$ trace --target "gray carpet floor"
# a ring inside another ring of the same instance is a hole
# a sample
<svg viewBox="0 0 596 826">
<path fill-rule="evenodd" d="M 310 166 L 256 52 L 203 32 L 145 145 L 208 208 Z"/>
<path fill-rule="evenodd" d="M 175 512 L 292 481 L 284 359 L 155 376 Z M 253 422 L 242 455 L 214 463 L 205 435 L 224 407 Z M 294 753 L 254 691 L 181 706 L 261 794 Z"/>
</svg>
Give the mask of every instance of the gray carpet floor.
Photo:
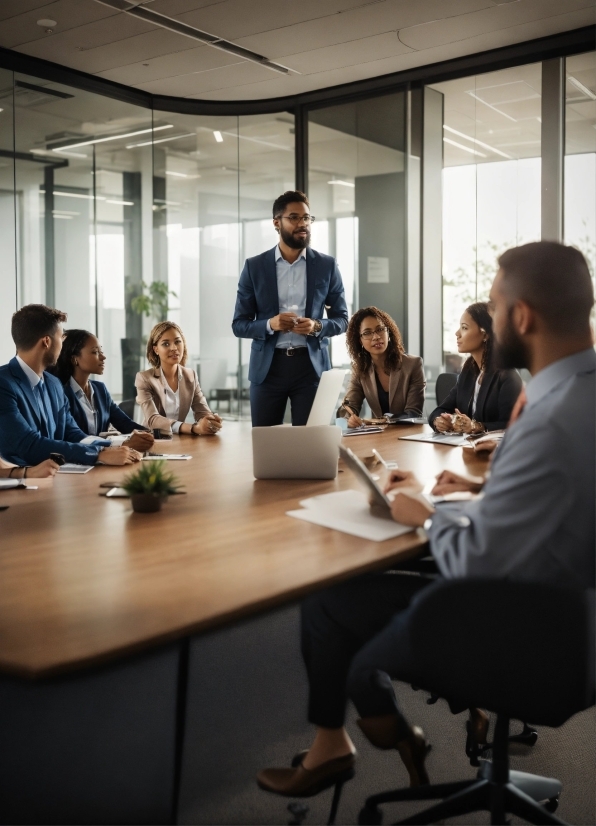
<svg viewBox="0 0 596 826">
<path fill-rule="evenodd" d="M 298 649 L 298 617 L 295 608 L 289 608 L 198 639 L 191 666 L 191 678 L 195 681 L 194 704 L 189 710 L 189 735 L 186 752 L 180 822 L 186 824 L 280 824 L 289 823 L 288 800 L 260 791 L 253 780 L 257 770 L 265 766 L 288 765 L 293 753 L 309 745 L 313 730 L 304 721 L 306 687 Z M 564 784 L 557 815 L 570 824 L 596 824 L 596 712 L 594 708 L 575 716 L 559 729 L 539 728 L 538 742 L 532 747 L 511 745 L 511 768 L 557 778 Z M 427 693 L 413 691 L 408 685 L 396 684 L 399 704 L 411 722 L 422 726 L 433 747 L 426 761 L 432 783 L 474 778 L 476 772 L 464 754 L 466 714 L 452 715 L 444 700 L 427 706 Z M 380 752 L 366 742 L 355 723 L 355 711 L 350 708 L 348 726 L 359 753 L 355 778 L 345 786 L 336 823 L 355 824 L 366 795 L 407 785 L 407 776 L 396 752 Z M 332 795 L 330 790 L 305 801 L 310 808 L 304 824 L 325 824 Z M 384 824 L 399 820 L 422 808 L 424 804 L 401 803 L 385 806 Z M 491 822 L 487 813 L 478 813 L 446 821 L 459 824 L 483 824 Z M 513 722 L 511 727 L 521 730 L 521 725 Z"/>
</svg>

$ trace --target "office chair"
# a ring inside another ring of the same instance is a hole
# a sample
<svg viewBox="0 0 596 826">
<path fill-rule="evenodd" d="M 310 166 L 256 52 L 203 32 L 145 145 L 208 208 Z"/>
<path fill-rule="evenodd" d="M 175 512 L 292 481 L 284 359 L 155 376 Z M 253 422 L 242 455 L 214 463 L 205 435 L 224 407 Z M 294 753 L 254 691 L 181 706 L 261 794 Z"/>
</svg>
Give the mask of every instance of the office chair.
<svg viewBox="0 0 596 826">
<path fill-rule="evenodd" d="M 491 812 L 491 824 L 505 824 L 507 812 L 535 824 L 563 824 L 554 814 L 561 785 L 557 780 L 510 770 L 508 756 L 509 719 L 531 720 L 534 724 L 559 727 L 575 714 L 594 704 L 594 651 L 595 611 L 594 590 L 581 591 L 550 585 L 492 580 L 440 581 L 423 590 L 410 607 L 408 625 L 410 644 L 418 657 L 414 672 L 399 677 L 448 699 L 457 709 L 472 706 L 486 708 L 497 714 L 491 762 L 484 762 L 476 779 L 390 791 L 369 797 L 360 813 L 359 824 L 381 824 L 380 804 L 408 800 L 439 800 L 443 801 L 398 823 L 429 824 L 447 818 L 484 810 Z"/>
<path fill-rule="evenodd" d="M 124 400 L 119 403 L 120 408 L 130 419 L 134 418 L 135 399 L 127 399 L 129 400 Z"/>
<path fill-rule="evenodd" d="M 447 397 L 449 393 L 457 383 L 458 374 L 454 373 L 442 373 L 437 376 L 435 389 L 436 403 L 440 407 Z"/>
</svg>

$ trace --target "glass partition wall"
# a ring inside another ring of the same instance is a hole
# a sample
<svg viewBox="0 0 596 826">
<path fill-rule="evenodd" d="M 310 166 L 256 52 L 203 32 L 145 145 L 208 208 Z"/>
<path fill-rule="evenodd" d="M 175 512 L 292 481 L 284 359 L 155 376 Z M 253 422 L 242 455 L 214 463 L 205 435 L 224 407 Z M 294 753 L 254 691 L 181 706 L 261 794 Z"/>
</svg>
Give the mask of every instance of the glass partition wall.
<svg viewBox="0 0 596 826">
<path fill-rule="evenodd" d="M 443 95 L 444 110 L 443 127 L 443 344 L 445 368 L 458 373 L 464 359 L 457 352 L 454 335 L 465 307 L 473 302 L 486 300 L 496 269 L 497 256 L 509 247 L 540 239 L 541 229 L 541 64 L 537 63 L 436 84 L 431 87 Z"/>
<path fill-rule="evenodd" d="M 182 115 L 156 111 L 33 77 L 0 70 L 0 226 L 4 273 L 0 281 L 0 356 L 5 363 L 15 352 L 10 336 L 10 316 L 19 305 L 43 302 L 68 312 L 67 327 L 88 329 L 98 335 L 107 357 L 104 379 L 116 400 L 134 398 L 134 374 L 148 366 L 144 354 L 148 332 L 157 321 L 169 318 L 181 325 L 187 340 L 190 366 L 196 369 L 211 405 L 225 415 L 239 415 L 246 394 L 249 347 L 231 334 L 237 280 L 244 258 L 274 245 L 276 239 L 271 220 L 271 203 L 280 192 L 294 187 L 294 117 L 290 114 L 219 117 Z"/>
<path fill-rule="evenodd" d="M 498 254 L 507 247 L 541 238 L 542 84 L 542 63 L 532 63 L 407 89 L 299 106 L 295 110 L 253 115 L 193 115 L 160 111 L 40 78 L 0 69 L 0 242 L 3 256 L 0 283 L 0 360 L 7 361 L 14 351 L 9 332 L 11 312 L 29 302 L 44 302 L 69 312 L 68 325 L 96 332 L 108 356 L 104 378 L 116 400 L 134 398 L 134 374 L 147 366 L 144 351 L 148 331 L 166 316 L 181 324 L 188 342 L 189 365 L 196 369 L 211 405 L 223 415 L 249 415 L 247 369 L 251 342 L 236 339 L 230 332 L 238 277 L 244 259 L 276 244 L 270 207 L 277 194 L 295 187 L 297 158 L 299 179 L 306 177 L 313 214 L 312 246 L 338 258 L 350 311 L 374 303 L 393 315 L 411 352 L 424 356 L 430 386 L 437 370 L 459 370 L 462 360 L 454 345 L 454 333 L 466 304 L 486 298 Z M 585 252 L 594 273 L 596 257 L 596 52 L 566 57 L 563 239 Z M 348 365 L 344 336 L 332 339 L 333 365 Z M 300 112 L 299 140 L 296 146 L 294 111 Z"/>
<path fill-rule="evenodd" d="M 343 278 L 350 315 L 358 307 L 374 305 L 389 312 L 407 340 L 405 174 L 406 116 L 407 93 L 401 92 L 313 110 L 309 114 L 309 196 L 317 221 L 313 224 L 312 247 L 336 257 Z M 344 335 L 331 339 L 333 366 L 349 366 Z"/>
</svg>

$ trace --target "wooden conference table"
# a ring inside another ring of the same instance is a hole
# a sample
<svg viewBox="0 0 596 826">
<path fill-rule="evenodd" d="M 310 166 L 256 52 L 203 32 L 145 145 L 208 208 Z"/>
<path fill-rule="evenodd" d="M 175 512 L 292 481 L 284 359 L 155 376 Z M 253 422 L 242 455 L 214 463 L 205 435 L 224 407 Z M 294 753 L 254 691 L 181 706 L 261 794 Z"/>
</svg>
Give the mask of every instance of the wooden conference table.
<svg viewBox="0 0 596 826">
<path fill-rule="evenodd" d="M 38 490 L 0 491 L 0 503 L 10 508 L 0 513 L 0 729 L 5 745 L 0 763 L 0 816 L 2 822 L 80 822 L 84 811 L 86 822 L 165 822 L 175 820 L 184 728 L 189 641 L 214 629 L 296 600 L 312 591 L 354 575 L 395 566 L 428 547 L 422 530 L 382 542 L 367 541 L 285 516 L 306 497 L 357 486 L 351 471 L 342 470 L 333 481 L 286 480 L 256 481 L 253 476 L 250 424 L 227 421 L 219 437 L 157 442 L 153 452 L 188 452 L 193 459 L 169 463 L 187 494 L 171 497 L 159 514 L 132 514 L 129 500 L 100 497 L 100 483 L 121 480 L 130 468 L 97 467 L 85 475 L 60 475 L 54 481 L 40 480 Z M 445 469 L 478 474 L 486 470 L 486 460 L 466 449 L 400 440 L 396 437 L 421 431 L 423 427 L 391 428 L 381 434 L 357 436 L 344 441 L 361 457 L 369 456 L 373 447 L 425 480 Z M 88 761 L 89 739 L 103 734 L 107 742 L 114 733 L 123 770 L 131 780 L 125 796 L 113 793 L 108 758 L 97 758 L 102 767 L 91 772 L 99 788 L 90 790 L 90 777 L 73 778 L 72 761 Z M 148 754 L 148 766 L 139 765 L 143 738 L 165 740 L 157 761 Z M 52 783 L 51 802 L 23 805 L 31 787 Z M 63 765 L 52 749 L 62 737 Z M 127 760 L 138 769 L 138 795 L 134 794 L 134 773 Z M 102 718 L 97 709 L 113 702 Z M 53 777 L 48 760 L 62 781 Z"/>
</svg>

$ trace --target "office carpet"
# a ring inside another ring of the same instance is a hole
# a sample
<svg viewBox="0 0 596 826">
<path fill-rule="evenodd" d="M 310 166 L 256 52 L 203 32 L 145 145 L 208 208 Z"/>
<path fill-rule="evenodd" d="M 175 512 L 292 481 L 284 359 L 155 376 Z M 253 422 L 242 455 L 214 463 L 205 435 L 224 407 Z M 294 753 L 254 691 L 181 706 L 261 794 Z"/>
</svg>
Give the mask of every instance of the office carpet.
<svg viewBox="0 0 596 826">
<path fill-rule="evenodd" d="M 180 822 L 186 824 L 280 824 L 289 823 L 288 800 L 259 790 L 253 778 L 258 768 L 288 764 L 293 754 L 308 745 L 313 731 L 304 721 L 306 686 L 298 648 L 298 611 L 291 607 L 197 639 L 191 678 L 198 692 L 189 713 L 189 734 L 185 764 Z M 575 716 L 559 729 L 541 728 L 535 747 L 511 746 L 511 768 L 557 778 L 564 784 L 557 815 L 574 826 L 596 824 L 596 714 L 594 708 Z M 433 747 L 426 761 L 432 783 L 474 778 L 477 769 L 471 767 L 464 752 L 466 714 L 452 715 L 444 700 L 427 706 L 427 694 L 398 683 L 396 688 L 400 705 L 409 720 L 423 727 Z M 350 707 L 348 726 L 359 753 L 355 778 L 345 787 L 337 818 L 337 824 L 355 824 L 365 797 L 376 792 L 407 785 L 407 776 L 396 752 L 379 752 L 364 739 L 355 723 L 355 711 Z M 328 791 L 304 801 L 310 807 L 304 825 L 326 823 L 332 792 Z M 384 823 L 390 823 L 422 808 L 424 804 L 401 803 L 385 806 Z M 458 824 L 489 824 L 489 814 L 475 813 L 446 821 Z"/>
</svg>

